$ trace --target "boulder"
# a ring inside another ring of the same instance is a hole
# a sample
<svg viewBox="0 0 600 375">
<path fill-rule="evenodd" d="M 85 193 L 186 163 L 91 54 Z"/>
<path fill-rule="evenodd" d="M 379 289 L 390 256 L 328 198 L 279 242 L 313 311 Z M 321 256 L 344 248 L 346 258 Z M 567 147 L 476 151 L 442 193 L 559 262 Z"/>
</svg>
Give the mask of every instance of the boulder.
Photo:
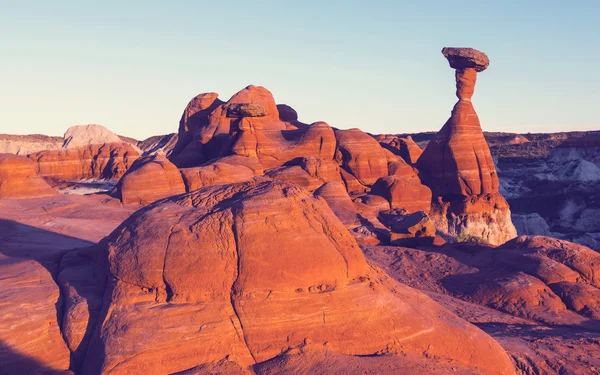
<svg viewBox="0 0 600 375">
<path fill-rule="evenodd" d="M 19 156 L 11 154 L 0 154 L 0 198 L 23 198 L 48 196 L 58 194 L 41 177 L 36 174 L 36 164 L 25 156 Z"/>
<path fill-rule="evenodd" d="M 404 209 L 410 212 L 422 211 L 429 212 L 431 205 L 431 190 L 426 186 L 422 184 L 417 180 L 404 178 L 396 176 L 387 176 L 378 179 L 371 189 L 371 194 L 380 196 L 386 199 L 389 203 L 391 208 L 399 208 Z"/>
<path fill-rule="evenodd" d="M 148 204 L 160 199 L 174 195 L 185 193 L 186 189 L 180 171 L 165 156 L 159 155 L 154 155 L 141 158 L 137 160 L 119 181 L 113 192 L 123 203 L 134 203 Z"/>
<path fill-rule="evenodd" d="M 367 263 L 361 250 L 325 202 L 310 196 L 306 191 L 288 183 L 256 180 L 244 183 L 208 187 L 149 206 L 136 212 L 100 244 L 107 255 L 108 281 L 102 311 L 90 342 L 83 366 L 83 373 L 124 374 L 130 373 L 161 374 L 187 370 L 206 363 L 214 363 L 225 358 L 244 367 L 269 360 L 307 341 L 322 345 L 327 342 L 331 351 L 347 355 L 371 356 L 377 353 L 389 353 L 400 363 L 404 357 L 393 353 L 413 353 L 424 362 L 423 354 L 470 369 L 475 373 L 514 374 L 513 365 L 499 344 L 477 328 L 460 319 L 417 291 L 391 280 L 382 272 Z"/>
<path fill-rule="evenodd" d="M 442 53 L 448 61 L 451 68 L 458 70 L 471 68 L 478 72 L 485 70 L 489 65 L 489 57 L 484 53 L 472 48 L 466 48 L 446 47 L 442 49 Z"/>
<path fill-rule="evenodd" d="M 391 230 L 390 237 L 390 244 L 393 245 L 403 246 L 426 245 L 432 245 L 436 234 L 436 230 L 435 226 L 426 213 L 422 211 L 418 211 L 410 214 L 398 215 L 392 220 L 387 220 Z"/>
<path fill-rule="evenodd" d="M 337 141 L 337 148 L 336 159 L 345 170 L 351 174 L 363 185 L 369 187 L 373 185 L 379 178 L 388 175 L 388 156 L 386 152 L 373 137 L 356 128 L 347 130 L 337 130 L 335 134 Z"/>
</svg>

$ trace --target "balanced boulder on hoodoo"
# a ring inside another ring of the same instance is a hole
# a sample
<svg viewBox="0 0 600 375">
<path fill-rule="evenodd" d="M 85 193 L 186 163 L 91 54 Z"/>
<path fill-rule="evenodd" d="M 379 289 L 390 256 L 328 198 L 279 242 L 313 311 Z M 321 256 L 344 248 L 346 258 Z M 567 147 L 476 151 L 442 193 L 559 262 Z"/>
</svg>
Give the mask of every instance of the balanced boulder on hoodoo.
<svg viewBox="0 0 600 375">
<path fill-rule="evenodd" d="M 451 362 L 456 368 L 483 374 L 513 374 L 512 363 L 500 345 L 482 331 L 449 312 L 418 291 L 393 281 L 381 271 L 369 265 L 351 235 L 323 200 L 313 198 L 307 191 L 289 183 L 259 178 L 249 182 L 204 188 L 151 205 L 136 212 L 100 244 L 106 255 L 107 288 L 101 315 L 97 319 L 83 365 L 83 373 L 123 374 L 142 373 L 147 375 L 173 373 L 226 358 L 245 367 L 269 360 L 309 341 L 321 346 L 327 343 L 329 350 L 348 355 L 369 355 L 388 352 L 400 367 L 404 357 L 393 353 L 427 354 L 423 361 L 437 360 Z"/>
<path fill-rule="evenodd" d="M 516 236 L 516 231 L 510 219 L 510 212 L 507 202 L 498 191 L 499 181 L 489 148 L 483 134 L 479 120 L 471 101 L 478 72 L 485 70 L 489 64 L 489 60 L 485 54 L 471 48 L 444 48 L 442 52 L 456 72 L 456 94 L 459 100 L 454 107 L 450 118 L 434 138 L 430 142 L 416 163 L 425 184 L 431 188 L 433 195 L 432 217 L 436 223 L 438 230 L 453 236 L 463 233 L 474 236 L 481 237 L 491 244 L 501 244 Z"/>
<path fill-rule="evenodd" d="M 16 198 L 39 197 L 53 195 L 57 194 L 41 177 L 36 174 L 36 167 L 35 163 L 26 157 L 10 154 L 0 154 L 0 198 Z"/>
<path fill-rule="evenodd" d="M 119 181 L 113 192 L 124 203 L 129 203 L 133 202 L 147 204 L 169 196 L 185 193 L 186 191 L 183 179 L 179 170 L 163 155 L 153 155 L 138 159 Z"/>
</svg>

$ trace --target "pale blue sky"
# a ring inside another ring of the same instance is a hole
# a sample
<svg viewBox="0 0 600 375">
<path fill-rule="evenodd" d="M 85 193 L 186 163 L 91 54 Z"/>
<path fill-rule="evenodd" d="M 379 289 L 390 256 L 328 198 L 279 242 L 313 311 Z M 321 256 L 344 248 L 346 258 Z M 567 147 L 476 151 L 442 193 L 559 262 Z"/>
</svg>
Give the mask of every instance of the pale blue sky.
<svg viewBox="0 0 600 375">
<path fill-rule="evenodd" d="M 445 123 L 454 102 L 454 76 L 440 52 L 443 46 L 471 46 L 486 52 L 491 60 L 490 68 L 479 75 L 474 101 L 485 131 L 537 132 L 600 129 L 600 1 L 484 1 L 257 1 L 54 1 L 0 0 L 0 133 L 61 135 L 71 124 L 101 123 L 117 133 L 138 138 L 176 131 L 181 113 L 190 98 L 201 92 L 216 91 L 224 101 L 248 84 L 262 85 L 271 90 L 277 102 L 292 105 L 305 123 L 323 120 L 338 128 L 358 127 L 373 133 L 395 133 L 437 130 Z"/>
</svg>

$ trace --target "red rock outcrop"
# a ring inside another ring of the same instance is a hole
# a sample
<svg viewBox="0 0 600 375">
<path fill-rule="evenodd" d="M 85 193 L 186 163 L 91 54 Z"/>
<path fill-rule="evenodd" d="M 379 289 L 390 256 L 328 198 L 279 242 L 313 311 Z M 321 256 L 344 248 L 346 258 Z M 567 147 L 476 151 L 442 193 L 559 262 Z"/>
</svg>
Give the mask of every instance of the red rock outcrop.
<svg viewBox="0 0 600 375">
<path fill-rule="evenodd" d="M 87 146 L 57 150 L 43 151 L 27 156 L 37 164 L 37 171 L 40 176 L 63 180 L 107 179 L 116 180 L 123 176 L 127 170 L 140 155 L 134 147 L 128 143 L 110 143 L 106 144 L 92 144 Z"/>
<path fill-rule="evenodd" d="M 586 374 L 600 367 L 598 333 L 598 278 L 600 255 L 589 248 L 564 241 L 542 236 L 528 237 L 523 236 L 512 240 L 500 247 L 492 247 L 474 243 L 448 243 L 440 247 L 420 247 L 414 248 L 362 246 L 370 262 L 382 267 L 395 279 L 423 291 L 450 310 L 476 324 L 497 339 L 512 357 L 517 367 L 516 374 L 553 374 L 562 372 L 570 374 Z"/>
<path fill-rule="evenodd" d="M 129 373 L 161 374 L 187 370 L 206 363 L 214 363 L 226 357 L 244 367 L 276 357 L 290 348 L 309 341 L 322 346 L 326 341 L 331 351 L 347 355 L 367 355 L 377 353 L 412 353 L 423 361 L 422 353 L 478 373 L 495 374 L 513 374 L 513 366 L 501 347 L 481 331 L 454 316 L 423 295 L 403 285 L 393 282 L 383 273 L 367 264 L 362 253 L 346 229 L 326 204 L 291 184 L 257 180 L 250 182 L 205 188 L 144 208 L 133 215 L 102 242 L 107 258 L 108 282 L 102 310 L 83 363 L 84 373 L 122 374 Z"/>
<path fill-rule="evenodd" d="M 188 168 L 183 168 L 180 170 L 184 180 L 186 189 L 189 192 L 207 186 L 229 184 L 248 181 L 255 177 L 254 171 L 246 165 L 236 164 L 231 164 L 218 161 L 205 166 Z"/>
<path fill-rule="evenodd" d="M 388 145 L 393 149 L 397 150 L 397 154 L 403 158 L 403 160 L 412 165 L 416 164 L 423 151 L 414 141 L 410 135 L 405 138 L 397 137 L 391 140 Z"/>
<path fill-rule="evenodd" d="M 0 154 L 0 198 L 16 198 L 39 197 L 53 195 L 57 194 L 41 177 L 36 174 L 36 164 L 25 156 L 19 156 L 11 154 Z"/>
<path fill-rule="evenodd" d="M 337 130 L 335 133 L 338 144 L 336 155 L 336 159 L 344 169 L 357 179 L 359 183 L 370 188 L 379 178 L 388 175 L 388 156 L 385 151 L 374 138 L 363 132 L 359 129 L 350 129 L 348 130 Z"/>
<path fill-rule="evenodd" d="M 153 155 L 137 159 L 130 168 L 119 181 L 112 194 L 117 197 L 124 203 L 129 203 L 133 202 L 138 203 L 147 204 L 166 197 L 174 195 L 181 194 L 186 192 L 184 181 L 180 172 L 165 156 L 159 155 Z"/>
<path fill-rule="evenodd" d="M 266 171 L 265 175 L 275 180 L 279 180 L 292 182 L 310 191 L 314 191 L 325 183 L 332 182 L 343 184 L 339 166 L 331 160 L 324 160 L 319 158 L 309 157 L 295 159 L 289 162 L 284 166 Z"/>
<path fill-rule="evenodd" d="M 262 86 L 248 86 L 224 103 L 218 99 L 216 93 L 202 94 L 193 99 L 185 110 L 180 123 L 178 143 L 169 158 L 179 167 L 199 166 L 213 159 L 233 154 L 258 158 L 266 170 L 278 167 L 289 161 L 299 157 L 316 157 L 332 161 L 335 150 L 335 136 L 330 126 L 321 122 L 308 126 L 298 122 L 296 113 L 291 107 L 283 105 L 277 106 L 271 93 Z"/>
<path fill-rule="evenodd" d="M 478 71 L 484 71 L 490 62 L 486 55 L 473 49 L 451 48 L 444 48 L 442 52 L 449 61 L 451 67 L 456 68 L 456 94 L 459 100 L 454 107 L 450 118 L 427 147 L 416 163 L 422 174 L 423 182 L 431 188 L 434 199 L 433 217 L 439 230 L 454 236 L 462 233 L 481 237 L 493 244 L 500 244 L 516 236 L 516 231 L 510 220 L 510 211 L 505 200 L 498 191 L 499 182 L 490 151 L 482 131 L 478 117 L 471 102 Z M 487 230 L 491 225 L 494 230 Z"/>
<path fill-rule="evenodd" d="M 336 137 L 332 128 L 326 122 L 318 122 L 301 129 L 284 130 L 276 128 L 267 128 L 260 122 L 256 122 L 252 119 L 243 119 L 240 123 L 240 133 L 230 151 L 234 154 L 250 157 L 257 157 L 266 169 L 278 167 L 289 161 L 303 157 L 313 157 L 325 160 L 333 160 L 336 144 Z"/>
<path fill-rule="evenodd" d="M 429 212 L 431 207 L 431 190 L 426 186 L 420 183 L 419 179 L 408 179 L 396 176 L 387 176 L 378 179 L 371 189 L 371 194 L 382 196 L 390 203 L 391 208 L 400 208 L 412 212 L 420 211 Z"/>
<path fill-rule="evenodd" d="M 0 373 L 7 374 L 27 374 L 43 368 L 47 371 L 65 371 L 69 369 L 69 351 L 61 335 L 57 318 L 60 292 L 59 288 L 53 280 L 52 275 L 42 264 L 33 260 L 18 261 L 4 259 L 0 255 L 0 268 L 2 272 L 0 279 L 0 347 Z"/>
</svg>

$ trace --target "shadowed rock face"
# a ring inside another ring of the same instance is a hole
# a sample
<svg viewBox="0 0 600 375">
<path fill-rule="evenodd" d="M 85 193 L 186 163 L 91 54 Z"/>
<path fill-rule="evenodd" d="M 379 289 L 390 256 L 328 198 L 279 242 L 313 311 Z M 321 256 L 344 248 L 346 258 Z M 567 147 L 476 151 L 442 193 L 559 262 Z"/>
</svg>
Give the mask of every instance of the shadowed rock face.
<svg viewBox="0 0 600 375">
<path fill-rule="evenodd" d="M 349 355 L 367 355 L 377 353 L 423 353 L 455 363 L 457 367 L 488 374 L 512 374 L 512 365 L 501 348 L 485 334 L 443 310 L 429 299 L 409 288 L 393 282 L 384 274 L 368 265 L 356 243 L 325 202 L 288 183 L 255 180 L 250 182 L 205 188 L 149 206 L 133 215 L 101 243 L 108 255 L 106 266 L 110 276 L 101 314 L 83 365 L 84 373 L 135 373 L 160 374 L 186 370 L 203 363 L 212 363 L 226 357 L 244 367 L 268 360 L 308 340 L 320 345 L 329 342 L 328 350 Z"/>
<path fill-rule="evenodd" d="M 456 94 L 459 100 L 454 107 L 450 118 L 428 145 L 418 160 L 417 167 L 423 174 L 423 181 L 432 189 L 434 200 L 433 212 L 438 230 L 456 236 L 462 233 L 483 238 L 493 244 L 500 244 L 516 236 L 516 231 L 510 220 L 510 213 L 507 203 L 498 191 L 499 181 L 489 148 L 483 134 L 479 120 L 471 101 L 476 81 L 477 71 L 483 71 L 490 63 L 484 53 L 471 49 L 445 48 L 442 52 L 456 71 Z M 490 226 L 497 230 L 489 231 Z"/>
</svg>

